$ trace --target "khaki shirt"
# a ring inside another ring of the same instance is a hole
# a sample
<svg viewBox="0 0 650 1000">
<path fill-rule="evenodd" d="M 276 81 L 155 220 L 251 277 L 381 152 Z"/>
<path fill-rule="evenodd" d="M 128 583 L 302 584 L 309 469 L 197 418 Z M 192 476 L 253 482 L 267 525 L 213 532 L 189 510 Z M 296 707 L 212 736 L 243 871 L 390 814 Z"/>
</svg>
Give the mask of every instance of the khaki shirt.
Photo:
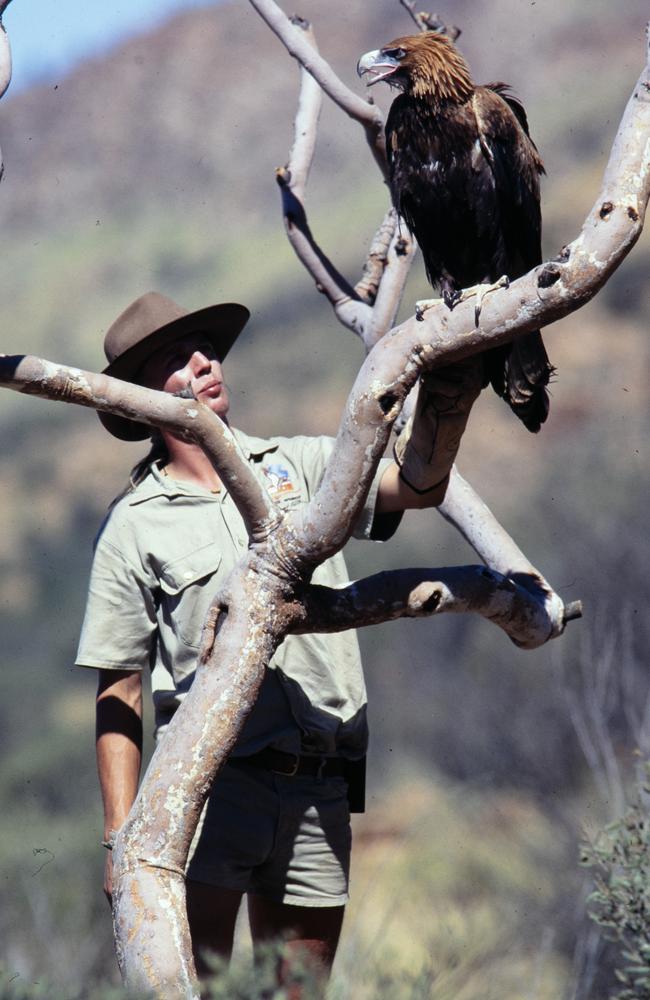
<svg viewBox="0 0 650 1000">
<path fill-rule="evenodd" d="M 246 549 L 248 541 L 242 518 L 226 489 L 214 494 L 200 487 L 168 478 L 153 464 L 144 480 L 112 507 L 97 538 L 86 609 L 76 663 L 86 667 L 140 671 L 150 666 L 157 733 L 163 731 L 192 682 L 202 626 L 212 599 Z M 336 634 L 289 635 L 277 650 L 264 679 L 256 706 L 245 724 L 234 754 L 249 755 L 269 744 L 289 752 L 340 753 L 353 758 L 363 755 L 367 744 L 366 693 L 355 631 Z M 237 441 L 257 476 L 281 507 L 288 509 L 310 500 L 321 479 L 334 439 L 300 437 L 263 440 L 234 431 Z M 332 587 L 344 585 L 349 578 L 340 552 L 315 569 L 312 582 Z M 381 463 L 355 531 L 355 537 L 371 538 L 378 485 L 387 463 Z M 379 516 L 372 537 L 390 538 L 399 523 L 399 515 Z"/>
</svg>

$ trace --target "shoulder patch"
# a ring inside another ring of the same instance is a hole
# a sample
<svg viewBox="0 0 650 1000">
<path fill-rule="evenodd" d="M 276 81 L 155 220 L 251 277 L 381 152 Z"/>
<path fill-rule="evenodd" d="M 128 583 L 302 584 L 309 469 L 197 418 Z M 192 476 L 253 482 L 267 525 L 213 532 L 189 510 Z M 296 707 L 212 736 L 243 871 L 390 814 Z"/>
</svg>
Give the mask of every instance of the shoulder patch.
<svg viewBox="0 0 650 1000">
<path fill-rule="evenodd" d="M 295 487 L 291 480 L 289 470 L 278 463 L 263 465 L 262 470 L 266 479 L 269 492 L 273 498 L 295 491 Z"/>
</svg>

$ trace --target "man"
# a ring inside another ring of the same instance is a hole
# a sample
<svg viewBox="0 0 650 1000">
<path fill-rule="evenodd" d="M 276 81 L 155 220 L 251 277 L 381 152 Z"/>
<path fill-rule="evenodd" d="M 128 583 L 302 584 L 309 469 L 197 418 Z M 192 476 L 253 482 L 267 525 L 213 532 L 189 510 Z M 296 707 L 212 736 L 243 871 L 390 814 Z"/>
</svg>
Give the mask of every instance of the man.
<svg viewBox="0 0 650 1000">
<path fill-rule="evenodd" d="M 214 784 L 193 843 L 187 870 L 187 905 L 197 970 L 206 974 L 205 952 L 230 956 L 237 911 L 246 894 L 253 941 L 281 938 L 326 975 L 334 959 L 347 898 L 350 850 L 349 802 L 360 797 L 367 738 L 364 683 L 355 633 L 346 633 L 287 637 L 267 669 L 258 700 L 228 761 Z M 163 429 L 125 494 L 113 505 L 98 537 L 77 664 L 99 669 L 97 704 L 97 756 L 105 819 L 104 842 L 108 847 L 129 812 L 137 791 L 141 761 L 142 671 L 150 667 L 158 740 L 191 683 L 201 627 L 211 600 L 248 544 L 241 517 L 210 461 L 200 448 Z M 159 293 L 147 293 L 126 309 L 106 334 L 107 374 L 167 392 L 191 394 L 226 422 L 230 403 L 221 364 L 249 317 L 245 307 L 224 303 L 190 314 Z M 425 441 L 425 448 L 400 447 L 401 472 L 396 462 L 382 461 L 354 534 L 383 541 L 395 532 L 402 510 L 439 504 L 471 404 L 480 389 L 480 362 L 471 361 L 454 367 L 422 393 L 410 439 Z M 234 430 L 235 436 L 252 469 L 285 510 L 309 500 L 322 476 L 333 442 L 326 438 L 256 439 Z M 107 431 L 124 440 L 144 439 L 151 433 L 146 427 L 120 417 L 98 414 Z M 334 587 L 347 579 L 341 553 L 317 568 L 313 580 Z M 106 858 L 105 891 L 110 901 L 112 869 L 110 849 Z"/>
</svg>

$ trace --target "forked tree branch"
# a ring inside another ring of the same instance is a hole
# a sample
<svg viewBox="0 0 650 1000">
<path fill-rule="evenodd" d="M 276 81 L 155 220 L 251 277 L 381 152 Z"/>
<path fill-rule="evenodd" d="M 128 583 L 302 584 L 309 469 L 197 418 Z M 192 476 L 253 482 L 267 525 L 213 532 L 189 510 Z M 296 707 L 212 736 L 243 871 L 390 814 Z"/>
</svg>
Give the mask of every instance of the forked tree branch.
<svg viewBox="0 0 650 1000">
<path fill-rule="evenodd" d="M 318 291 L 326 295 L 339 322 L 359 336 L 368 350 L 387 332 L 394 323 L 402 292 L 417 245 L 411 237 L 404 237 L 398 230 L 396 215 L 392 210 L 388 212 L 372 242 L 361 280 L 354 288 L 339 271 L 317 243 L 309 225 L 304 204 L 307 177 L 312 164 L 322 97 L 321 86 L 298 54 L 301 67 L 301 85 L 297 112 L 294 125 L 294 140 L 287 165 L 275 172 L 281 190 L 283 214 L 288 239 L 297 257 L 315 282 Z M 311 26 L 301 18 L 284 19 L 293 28 L 288 40 L 293 39 L 296 31 L 302 32 L 304 44 L 311 50 L 316 51 L 316 44 Z M 278 20 L 283 24 L 284 15 L 279 11 Z M 286 33 L 281 38 L 288 44 Z M 386 162 L 382 159 L 382 171 Z"/>
<path fill-rule="evenodd" d="M 587 300 L 574 277 L 584 264 L 590 269 L 588 296 L 594 295 L 639 236 L 647 201 L 647 152 L 643 153 L 643 137 L 647 136 L 648 120 L 647 110 L 635 115 L 632 106 L 635 101 L 648 105 L 648 71 L 647 64 L 625 113 L 612 153 L 601 194 L 577 241 L 564 251 L 556 261 L 551 261 L 531 274 L 526 288 L 517 289 L 525 312 L 526 302 L 542 295 L 564 276 L 563 282 L 556 290 L 557 295 L 548 294 L 549 300 L 573 295 L 575 309 Z M 355 290 L 366 301 L 376 294 L 374 309 L 362 315 L 356 302 L 350 310 L 352 322 L 345 322 L 339 302 L 335 308 L 336 316 L 362 337 L 368 349 L 375 344 L 394 321 L 408 271 L 416 246 L 412 240 L 401 269 L 394 266 L 398 256 L 395 242 L 387 258 L 369 256 L 366 272 Z M 415 2 L 400 0 L 420 29 L 443 31 L 453 39 L 460 33 L 458 28 L 445 26 L 439 16 L 415 11 Z M 607 240 L 610 234 L 601 231 L 600 247 L 594 247 L 597 256 L 591 261 L 593 234 L 588 231 L 600 221 L 614 223 L 617 233 L 614 240 Z M 620 252 L 616 260 L 609 259 L 605 244 L 615 242 L 620 235 Z M 442 330 L 448 327 L 449 316 L 441 305 L 435 318 Z M 452 324 L 447 332 L 462 336 L 467 325 L 464 321 Z M 374 242 L 375 247 L 385 246 L 385 222 Z M 572 309 L 553 314 L 549 309 L 543 322 L 549 323 Z M 564 273 L 560 265 L 567 263 L 573 250 L 576 254 L 573 267 Z M 453 514 L 447 514 L 453 524 L 456 513 L 462 514 L 461 506 L 455 502 Z M 525 327 L 517 325 L 517 333 L 536 328 L 535 322 Z M 403 427 L 411 399 L 404 407 L 400 422 Z M 633 225 L 628 226 L 625 216 L 619 218 L 622 211 Z M 602 270 L 602 281 L 598 281 L 597 270 Z M 589 245 L 585 253 L 583 244 L 586 237 Z M 435 320 L 431 312 L 426 320 Z M 624 162 L 620 162 L 619 154 L 623 155 Z M 284 42 L 286 36 L 278 32 Z"/>
<path fill-rule="evenodd" d="M 591 299 L 614 272 L 641 234 L 650 193 L 650 70 L 647 62 L 623 115 L 598 198 L 579 235 L 555 260 L 548 261 L 485 300 L 480 318 L 482 324 L 476 328 L 473 303 L 465 301 L 451 311 L 441 302 L 426 312 L 424 320 L 409 319 L 376 345 L 360 370 L 339 431 L 337 464 L 330 463 L 313 503 L 320 509 L 319 526 L 331 540 L 339 536 L 340 526 L 333 523 L 331 512 L 340 510 L 339 498 L 344 497 L 358 511 L 356 496 L 359 480 L 354 478 L 368 461 L 377 461 L 387 444 L 391 425 L 421 370 L 449 364 L 470 355 L 510 341 L 520 334 L 543 327 L 571 313 Z"/>
<path fill-rule="evenodd" d="M 284 521 L 265 490 L 251 472 L 227 426 L 200 403 L 111 378 L 28 356 L 0 356 L 0 385 L 22 393 L 84 406 L 167 429 L 199 444 L 213 462 L 243 517 L 253 549 L 263 544 L 270 545 L 270 558 L 277 561 L 286 580 L 294 582 L 309 576 L 315 565 L 323 561 L 351 530 L 355 519 L 355 509 L 363 503 L 377 462 L 366 463 L 362 469 L 352 472 L 350 478 L 355 485 L 354 498 L 348 493 L 341 501 L 343 510 L 335 520 L 343 528 L 331 544 L 312 544 L 313 509 L 309 504 L 301 514 L 288 516 Z M 480 536 L 467 538 L 487 564 L 507 575 L 519 574 L 538 580 L 538 592 L 532 595 L 537 603 L 547 603 L 552 591 L 477 497 L 477 505 L 481 503 L 481 518 L 476 517 L 478 506 L 471 511 L 470 522 L 482 525 Z M 514 614 L 510 635 L 519 643 L 518 632 L 523 627 Z M 561 602 L 552 609 L 557 625 L 562 619 Z M 349 406 L 358 411 L 364 405 L 352 395 Z M 373 624 L 375 611 L 369 607 L 367 624 Z M 545 641 L 549 634 L 542 632 L 536 636 L 536 643 Z M 445 602 L 435 611 L 452 610 L 451 603 Z M 479 599 L 474 598 L 475 609 L 482 613 Z M 323 517 L 315 504 L 316 519 Z M 412 614 L 406 605 L 401 614 Z"/>
<path fill-rule="evenodd" d="M 475 329 L 472 305 L 461 305 L 451 314 L 445 309 L 433 309 L 422 324 L 410 319 L 372 350 L 359 374 L 341 425 L 335 450 L 314 500 L 298 515 L 293 515 L 272 534 L 273 545 L 254 547 L 229 584 L 238 599 L 235 605 L 227 593 L 220 595 L 213 612 L 213 620 L 221 613 L 223 624 L 215 643 L 207 642 L 208 662 L 199 668 L 193 685 L 172 723 L 174 753 L 158 750 L 125 828 L 119 835 L 115 859 L 119 877 L 116 899 L 116 925 L 123 973 L 129 986 L 156 990 L 157 996 L 197 996 L 182 891 L 184 864 L 196 819 L 215 774 L 225 759 L 279 637 L 307 617 L 299 599 L 299 587 L 286 568 L 291 556 L 304 571 L 346 540 L 403 400 L 423 367 L 436 366 L 502 342 L 570 312 L 594 295 L 641 233 L 650 183 L 648 73 L 647 66 L 625 114 L 601 195 L 580 236 L 560 259 L 539 267 L 504 291 L 494 294 L 481 312 L 482 327 Z M 441 590 L 411 579 L 416 589 L 402 592 L 402 607 L 413 610 L 413 603 L 441 600 Z M 518 563 L 518 555 L 483 537 L 476 540 L 488 558 Z M 176 738 L 190 767 L 179 773 Z M 372 590 L 372 580 L 356 586 Z M 242 636 L 251 632 L 252 640 L 242 644 Z"/>
<path fill-rule="evenodd" d="M 326 295 L 336 316 L 343 325 L 362 336 L 368 321 L 369 308 L 321 249 L 313 238 L 304 207 L 305 189 L 315 150 L 318 121 L 322 104 L 322 90 L 320 85 L 301 63 L 300 74 L 301 82 L 298 107 L 294 125 L 294 139 L 287 165 L 276 170 L 276 178 L 281 190 L 283 215 L 288 239 L 298 258 L 314 280 L 318 291 Z M 308 22 L 294 18 L 290 20 L 295 29 L 302 31 L 306 42 L 316 52 L 316 45 L 312 29 Z"/>
<path fill-rule="evenodd" d="M 372 153 L 382 173 L 386 176 L 386 165 L 385 144 L 382 115 L 373 103 L 364 100 L 346 86 L 337 76 L 331 67 L 310 44 L 301 28 L 289 18 L 273 0 L 249 0 L 252 5 L 271 29 L 279 38 L 291 56 L 297 60 L 314 78 L 326 93 L 347 115 L 361 124 L 364 130 Z"/>
<path fill-rule="evenodd" d="M 420 372 L 486 349 L 565 315 L 593 297 L 637 239 L 644 221 L 650 185 L 650 81 L 647 65 L 624 115 L 600 196 L 579 237 L 557 260 L 546 263 L 487 300 L 476 329 L 472 304 L 462 303 L 451 313 L 444 307 L 433 307 L 421 324 L 412 318 L 381 340 L 369 354 L 355 382 L 323 480 L 310 504 L 280 519 L 258 483 L 237 488 L 243 464 L 221 430 L 212 435 L 219 421 L 205 418 L 199 404 L 36 359 L 0 359 L 0 385 L 93 407 L 177 430 L 205 446 L 240 506 L 251 488 L 248 528 L 254 538 L 248 552 L 216 599 L 210 623 L 222 625 L 215 640 L 209 628 L 203 657 L 192 685 L 154 756 L 135 805 L 116 843 L 114 915 L 121 968 L 128 986 L 164 997 L 198 997 L 183 894 L 184 865 L 201 807 L 255 700 L 264 670 L 283 635 L 297 628 L 310 627 L 303 603 L 306 594 L 313 604 L 315 590 L 305 592 L 313 567 L 344 544 L 358 515 L 399 410 Z M 479 592 L 484 584 L 485 608 L 505 627 L 505 605 L 545 630 L 544 637 L 562 630 L 562 604 L 516 548 L 491 537 L 489 518 L 483 536 L 473 536 L 488 562 L 504 563 L 504 576 L 518 573 L 512 585 L 483 570 L 471 570 L 479 581 L 465 598 L 459 588 L 464 569 L 453 580 L 424 580 L 419 570 L 391 580 L 405 613 L 447 602 L 451 610 L 460 599 L 479 611 Z M 366 611 L 377 616 L 373 579 L 352 585 L 366 594 Z M 337 596 L 354 609 L 354 597 L 350 591 Z M 254 6 L 279 10 L 275 4 L 255 0 Z M 530 616 L 530 602 L 539 605 Z"/>
<path fill-rule="evenodd" d="M 393 326 L 410 267 L 417 250 L 416 240 L 408 232 L 393 231 L 392 238 L 386 240 L 386 234 L 395 216 L 391 210 L 379 229 L 371 246 L 361 279 L 353 289 L 318 245 L 309 226 L 304 205 L 306 177 L 313 155 L 320 104 L 314 90 L 303 78 L 308 75 L 345 112 L 363 125 L 378 165 L 385 179 L 387 171 L 383 116 L 370 100 L 359 105 L 359 98 L 338 79 L 328 64 L 318 56 L 310 24 L 297 16 L 288 18 L 273 0 L 249 0 L 301 67 L 303 79 L 295 127 L 295 139 L 288 166 L 275 172 L 282 191 L 283 209 L 288 237 L 296 255 L 313 278 L 319 291 L 327 295 L 338 321 L 361 337 L 368 351 Z M 421 31 L 432 30 L 446 34 L 453 40 L 460 35 L 460 29 L 445 24 L 439 15 L 415 11 L 415 2 L 400 0 Z M 375 140 L 377 134 L 382 138 L 378 145 Z M 363 304 L 374 305 L 372 311 Z"/>
<path fill-rule="evenodd" d="M 557 259 L 541 265 L 504 289 L 491 295 L 482 308 L 481 326 L 475 328 L 473 306 L 466 301 L 450 312 L 442 303 L 428 311 L 424 321 L 409 319 L 373 349 L 359 372 L 339 431 L 336 457 L 329 463 L 322 482 L 296 529 L 314 565 L 343 545 L 357 517 L 378 462 L 386 446 L 393 421 L 422 368 L 434 368 L 508 341 L 520 334 L 555 321 L 588 301 L 606 281 L 641 234 L 650 188 L 650 76 L 647 64 L 629 101 L 616 139 L 600 195 L 579 236 Z M 3 384 L 52 397 L 49 369 L 35 378 L 28 389 L 24 365 L 16 377 L 5 358 Z M 117 412 L 136 415 L 122 388 Z M 62 384 L 59 399 L 72 392 L 60 365 Z M 85 405 L 94 405 L 89 395 L 77 399 Z M 99 400 L 98 408 L 111 409 L 105 400 Z M 165 394 L 161 394 L 160 408 L 167 405 Z M 83 396 L 75 382 L 73 394 Z"/>
</svg>

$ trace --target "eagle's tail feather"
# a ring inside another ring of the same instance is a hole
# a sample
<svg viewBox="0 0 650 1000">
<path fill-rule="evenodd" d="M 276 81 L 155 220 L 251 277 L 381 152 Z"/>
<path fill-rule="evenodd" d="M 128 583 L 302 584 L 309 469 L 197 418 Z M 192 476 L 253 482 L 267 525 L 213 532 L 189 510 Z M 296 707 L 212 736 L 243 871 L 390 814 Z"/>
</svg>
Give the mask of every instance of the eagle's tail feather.
<svg viewBox="0 0 650 1000">
<path fill-rule="evenodd" d="M 531 432 L 537 432 L 545 421 L 549 410 L 549 399 L 547 387 L 555 369 L 549 360 L 539 331 L 534 331 L 515 340 L 506 350 L 504 367 L 500 379 L 492 379 L 495 390 L 503 397 L 515 414 Z"/>
</svg>

